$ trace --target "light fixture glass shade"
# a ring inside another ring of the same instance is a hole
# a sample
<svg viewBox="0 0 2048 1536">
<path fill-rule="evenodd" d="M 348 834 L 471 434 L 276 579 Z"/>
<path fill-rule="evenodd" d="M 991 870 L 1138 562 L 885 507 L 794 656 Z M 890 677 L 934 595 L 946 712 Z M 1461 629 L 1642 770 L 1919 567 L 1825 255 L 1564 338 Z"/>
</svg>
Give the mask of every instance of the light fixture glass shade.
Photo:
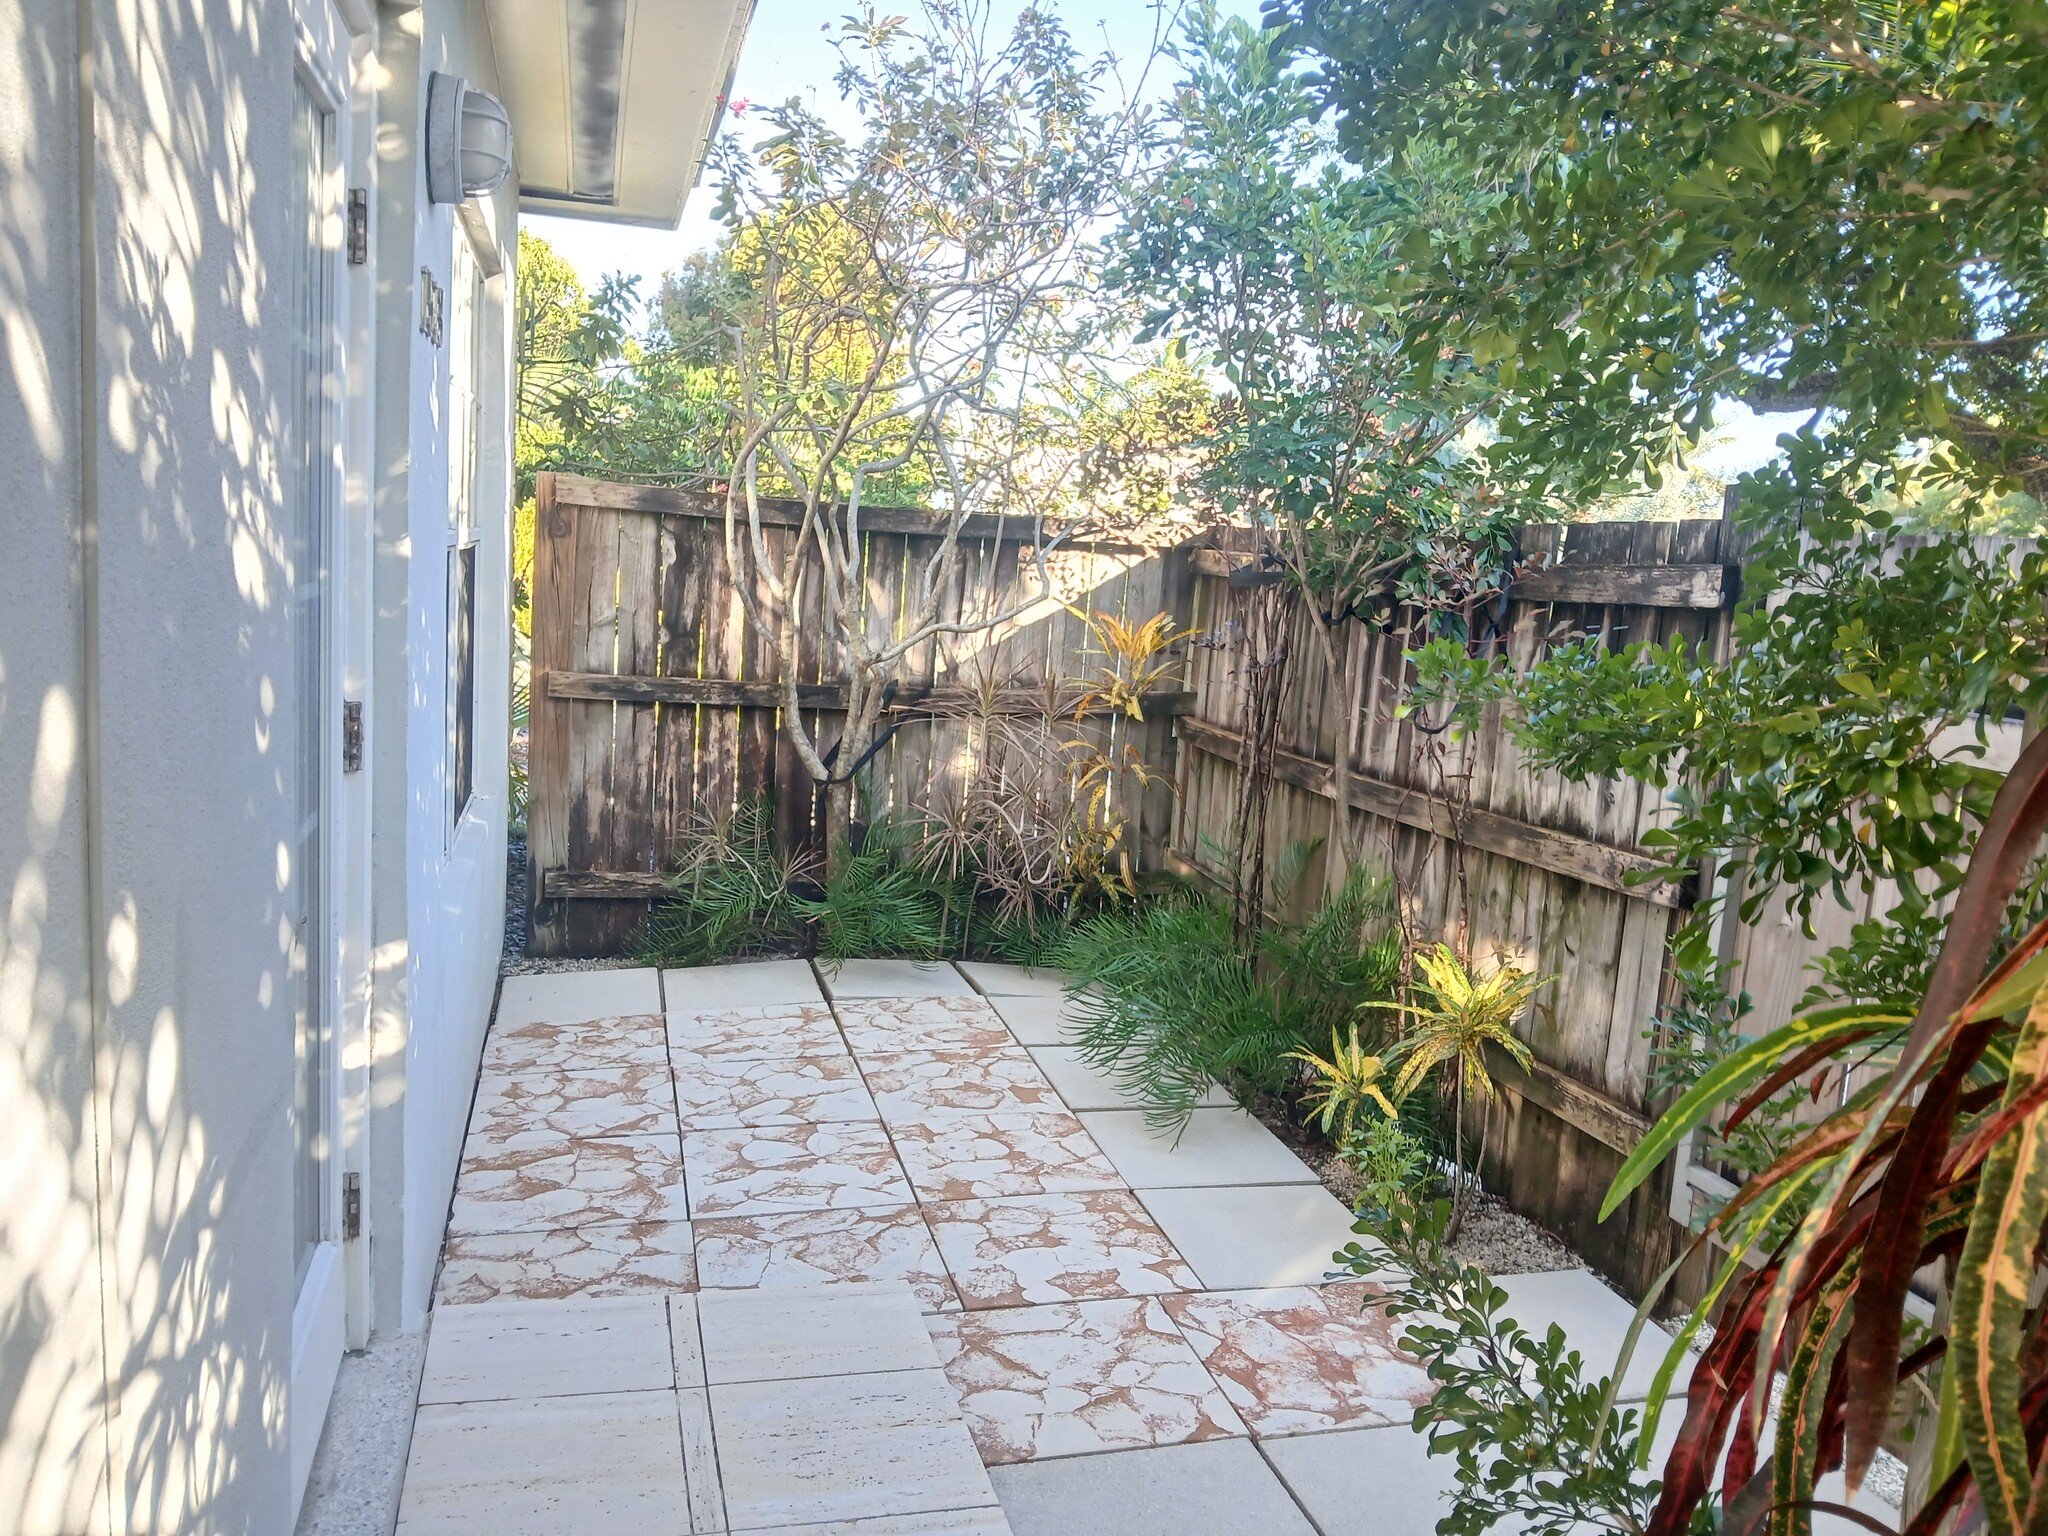
<svg viewBox="0 0 2048 1536">
<path fill-rule="evenodd" d="M 433 203 L 456 203 L 468 196 L 493 192 L 505 183 L 513 169 L 513 138 L 508 112 L 497 98 L 452 75 L 436 72 L 430 76 L 425 128 L 428 193 Z"/>
<path fill-rule="evenodd" d="M 493 193 L 507 181 L 513 168 L 513 136 L 508 114 L 502 103 L 490 94 L 465 86 L 460 99 L 460 175 L 464 195 Z"/>
</svg>

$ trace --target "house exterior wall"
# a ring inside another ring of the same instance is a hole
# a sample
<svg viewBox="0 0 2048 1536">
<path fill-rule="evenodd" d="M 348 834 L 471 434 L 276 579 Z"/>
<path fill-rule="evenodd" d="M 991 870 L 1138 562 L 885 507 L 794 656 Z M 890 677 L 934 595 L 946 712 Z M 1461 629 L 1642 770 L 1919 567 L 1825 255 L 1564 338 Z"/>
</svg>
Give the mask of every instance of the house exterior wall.
<svg viewBox="0 0 2048 1536">
<path fill-rule="evenodd" d="M 450 4 L 385 15 L 380 106 L 388 152 L 379 162 L 380 264 L 377 491 L 377 603 L 381 615 L 406 614 L 404 626 L 381 621 L 377 637 L 375 955 L 375 1037 L 371 1137 L 374 1329 L 411 1332 L 423 1327 L 496 981 L 504 902 L 509 638 L 511 264 L 517 247 L 514 185 L 477 202 L 481 239 L 450 206 L 429 203 L 416 125 L 424 114 L 427 75 L 439 69 L 495 91 L 496 72 L 481 6 Z M 418 283 L 424 269 L 449 297 L 457 241 L 469 241 L 503 269 L 485 284 L 481 446 L 477 479 L 476 748 L 474 797 L 459 826 L 449 816 L 448 613 L 450 347 L 421 335 Z"/>
<path fill-rule="evenodd" d="M 0 10 L 0 508 L 6 555 L 0 562 L 0 1510 L 14 1511 L 24 1533 L 105 1531 L 100 1252 L 94 1137 L 94 1038 L 84 824 L 84 661 L 80 558 L 79 307 L 74 280 L 78 202 L 76 44 L 72 7 L 35 0 Z"/>
<path fill-rule="evenodd" d="M 285 886 L 297 826 L 290 749 L 303 711 L 364 698 L 370 759 L 361 774 L 329 773 L 328 983 L 344 1087 L 336 1167 L 365 1175 L 367 1240 L 342 1246 L 349 1338 L 422 1325 L 494 982 L 502 915 L 508 621 L 510 194 L 488 201 L 481 220 L 509 266 L 490 286 L 485 447 L 479 480 L 475 805 L 452 839 L 446 830 L 446 354 L 416 332 L 418 269 L 447 284 L 458 221 L 428 204 L 416 148 L 424 99 L 408 89 L 407 56 L 493 86 L 488 34 L 470 4 L 377 12 L 357 0 L 23 0 L 0 8 L 0 749 L 0 1530 L 23 1535 L 289 1531 L 324 1404 L 342 1323 L 305 1314 L 292 1239 L 293 1028 Z M 313 11 L 358 94 L 335 105 L 358 151 L 381 129 L 379 155 L 344 164 L 347 182 L 373 190 L 372 263 L 342 276 L 348 469 L 330 529 L 332 700 L 304 698 L 293 668 L 286 527 L 289 221 L 293 81 Z"/>
<path fill-rule="evenodd" d="M 296 724 L 279 526 L 281 314 L 263 302 L 267 276 L 283 264 L 289 136 L 251 130 L 290 118 L 290 13 L 277 3 L 216 15 L 182 4 L 28 3 L 9 8 L 5 121 L 8 364 L 15 386 L 0 436 L 10 478 L 0 653 L 7 689 L 0 719 L 0 864 L 11 887 L 0 996 L 0 1125 L 7 1126 L 0 1234 L 11 1276 L 0 1356 L 0 1505 L 27 1531 L 278 1531 L 290 1514 L 285 1408 L 295 1289 L 290 1186 L 291 995 L 283 976 L 279 850 L 293 841 L 292 781 L 278 759 Z M 94 79 L 81 134 L 79 44 Z"/>
</svg>

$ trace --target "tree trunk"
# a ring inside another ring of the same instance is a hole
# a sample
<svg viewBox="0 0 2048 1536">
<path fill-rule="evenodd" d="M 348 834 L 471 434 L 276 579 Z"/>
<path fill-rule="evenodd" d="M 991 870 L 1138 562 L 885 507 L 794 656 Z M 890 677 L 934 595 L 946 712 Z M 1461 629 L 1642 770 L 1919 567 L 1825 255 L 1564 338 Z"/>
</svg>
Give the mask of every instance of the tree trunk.
<svg viewBox="0 0 2048 1536">
<path fill-rule="evenodd" d="M 852 833 L 854 810 L 853 784 L 849 781 L 836 778 L 828 782 L 825 792 L 825 829 L 826 872 L 829 880 L 843 874 L 852 856 Z"/>
<path fill-rule="evenodd" d="M 826 866 L 828 879 L 843 873 L 854 852 L 854 832 L 861 818 L 861 805 L 856 780 L 862 761 L 873 744 L 882 694 L 872 678 L 856 672 L 847 682 L 847 711 L 839 744 L 830 764 L 832 775 L 826 786 Z"/>
<path fill-rule="evenodd" d="M 1454 1180 L 1451 1217 L 1446 1233 L 1446 1241 L 1455 1241 L 1461 1232 L 1466 1212 L 1466 1189 L 1464 1177 L 1463 1146 L 1463 1111 L 1465 1096 L 1463 1071 L 1459 1070 L 1455 1077 L 1453 1138 L 1454 1146 Z"/>
<path fill-rule="evenodd" d="M 1333 840 L 1343 860 L 1342 876 L 1364 859 L 1365 822 L 1351 812 L 1350 795 L 1355 772 L 1355 754 L 1364 707 L 1360 669 L 1367 646 L 1352 643 L 1356 637 L 1349 620 L 1341 620 L 1344 627 L 1341 647 L 1342 665 L 1333 669 L 1333 674 L 1341 679 L 1342 699 L 1339 733 L 1333 756 L 1334 825 L 1342 834 Z"/>
</svg>

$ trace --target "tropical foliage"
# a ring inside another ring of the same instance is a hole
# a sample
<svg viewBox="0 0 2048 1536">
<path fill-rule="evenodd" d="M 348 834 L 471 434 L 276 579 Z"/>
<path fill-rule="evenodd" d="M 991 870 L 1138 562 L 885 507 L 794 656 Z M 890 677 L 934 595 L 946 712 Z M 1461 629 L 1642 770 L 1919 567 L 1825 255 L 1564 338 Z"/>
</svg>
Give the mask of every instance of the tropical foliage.
<svg viewBox="0 0 2048 1536">
<path fill-rule="evenodd" d="M 1323 1133 L 1342 1145 L 1350 1145 L 1359 1127 L 1359 1115 L 1370 1107 L 1392 1121 L 1400 1113 L 1394 1100 L 1388 1097 L 1390 1065 L 1382 1055 L 1367 1050 L 1360 1042 L 1356 1021 L 1342 1038 L 1333 1029 L 1327 1057 L 1305 1047 L 1288 1053 L 1290 1059 L 1300 1062 L 1313 1075 L 1301 1096 L 1302 1108 Z"/>
<path fill-rule="evenodd" d="M 1072 979 L 1075 1038 L 1085 1057 L 1142 1102 L 1153 1124 L 1177 1129 L 1219 1084 L 1246 1105 L 1266 1096 L 1292 1097 L 1301 1081 L 1301 1065 L 1294 1055 L 1326 1040 L 1369 1000 L 1391 996 L 1400 976 L 1400 951 L 1389 886 L 1360 866 L 1323 897 L 1300 926 L 1273 923 L 1259 929 L 1248 950 L 1240 945 L 1227 904 L 1189 891 L 1113 908 L 1077 924 L 1055 955 Z M 1290 862 L 1306 864 L 1305 849 Z"/>
<path fill-rule="evenodd" d="M 1844 1101 L 1785 1146 L 1757 1146 L 1759 1166 L 1697 1242 L 1724 1254 L 1680 1344 L 1715 1320 L 1646 1530 L 1671 1534 L 1706 1521 L 1806 1530 L 1820 1472 L 1843 1464 L 1853 1491 L 1872 1462 L 1902 1382 L 1924 1382 L 1940 1408 L 1915 1445 L 1914 1530 L 1930 1530 L 1960 1509 L 1999 1533 L 2048 1519 L 2035 1471 L 2048 1428 L 2048 1333 L 2027 1292 L 2043 1253 L 2035 1013 L 2039 840 L 2048 809 L 2048 745 L 2037 739 L 2002 780 L 1984 759 L 1992 726 L 2048 707 L 2048 565 L 2039 554 L 1974 549 L 1959 535 L 2048 472 L 2048 275 L 2040 210 L 2048 22 L 2033 5 L 1540 4 L 1533 0 L 1284 0 L 1274 8 L 1321 60 L 1313 90 L 1338 113 L 1344 152 L 1370 173 L 1441 155 L 1511 195 L 1408 246 L 1415 286 L 1406 355 L 1425 379 L 1446 348 L 1469 348 L 1503 383 L 1487 468 L 1516 494 L 1571 501 L 1656 472 L 1683 452 L 1721 396 L 1810 413 L 1779 459 L 1739 487 L 1754 542 L 1729 655 L 1684 645 L 1563 644 L 1517 679 L 1441 645 L 1419 657 L 1424 695 L 1470 711 L 1500 700 L 1531 759 L 1576 777 L 1625 773 L 1668 789 L 1676 810 L 1659 843 L 1674 872 L 1708 865 L 1740 914 L 1892 890 L 1897 904 L 1827 956 L 1801 1018 L 1710 1063 L 1616 1180 L 1609 1210 L 1652 1174 L 1686 1131 L 1717 1122 L 1725 1146 L 1789 1087 L 1826 1070 Z M 1947 1277 L 1953 1321 L 1925 1343 L 1907 1339 L 1904 1302 L 1915 1271 L 1935 1262 Z M 1711 977 L 1711 898 L 1680 935 L 1680 963 Z M 1941 501 L 1951 530 L 1925 541 L 1901 537 L 1902 514 Z"/>
<path fill-rule="evenodd" d="M 684 841 L 684 852 L 653 912 L 640 953 L 652 964 L 693 965 L 763 953 L 804 953 L 832 961 L 863 957 L 990 958 L 1025 962 L 1042 961 L 1062 937 L 1071 912 L 1065 905 L 1011 902 L 1004 898 L 1003 885 L 1014 877 L 996 866 L 1003 849 L 975 844 L 950 864 L 933 857 L 940 841 L 928 823 L 882 821 L 868 828 L 860 846 L 828 875 L 821 857 L 778 847 L 772 805 L 765 797 L 743 805 L 727 817 L 701 819 Z"/>
<path fill-rule="evenodd" d="M 1397 1097 L 1405 1097 L 1434 1074 L 1442 1074 L 1450 1086 L 1453 1165 L 1452 1239 L 1456 1237 L 1469 1198 L 1464 1161 L 1464 1118 L 1468 1098 L 1482 1099 L 1489 1107 L 1496 1096 L 1488 1052 L 1500 1052 L 1524 1070 L 1532 1061 L 1529 1050 L 1512 1028 L 1539 992 L 1557 978 L 1532 974 L 1500 960 L 1480 977 L 1446 945 L 1440 943 L 1413 956 L 1424 983 L 1422 999 L 1366 1002 L 1365 1007 L 1392 1011 L 1404 1021 L 1400 1072 L 1395 1084 Z"/>
<path fill-rule="evenodd" d="M 1382 1115 L 1355 1126 L 1340 1148 L 1343 1158 L 1358 1178 L 1357 1210 L 1384 1217 L 1403 1202 L 1418 1199 L 1431 1188 L 1436 1161 L 1428 1143 L 1398 1119 Z"/>
<path fill-rule="evenodd" d="M 644 947 L 645 958 L 666 965 L 691 965 L 769 951 L 793 943 L 804 927 L 803 895 L 816 887 L 819 872 L 814 859 L 775 847 L 773 807 L 766 799 L 745 802 L 727 817 L 697 816 L 681 841 L 683 853 L 669 879 L 669 896 L 654 909 Z"/>
</svg>

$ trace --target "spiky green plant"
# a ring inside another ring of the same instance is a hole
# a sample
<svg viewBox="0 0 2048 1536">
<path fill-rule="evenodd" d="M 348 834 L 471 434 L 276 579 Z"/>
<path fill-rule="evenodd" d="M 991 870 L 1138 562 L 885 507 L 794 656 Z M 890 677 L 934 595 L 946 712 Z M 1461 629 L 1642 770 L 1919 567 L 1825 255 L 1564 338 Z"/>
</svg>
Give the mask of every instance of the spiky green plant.
<svg viewBox="0 0 2048 1536">
<path fill-rule="evenodd" d="M 1333 1029 L 1328 1057 L 1302 1047 L 1288 1053 L 1288 1059 L 1305 1064 L 1313 1075 L 1302 1097 L 1302 1107 L 1325 1134 L 1342 1145 L 1350 1142 L 1359 1114 L 1370 1104 L 1390 1120 L 1398 1119 L 1398 1108 L 1385 1092 L 1391 1067 L 1382 1056 L 1361 1046 L 1355 1021 L 1344 1039 Z"/>
<path fill-rule="evenodd" d="M 800 939 L 805 921 L 800 892 L 816 878 L 816 860 L 807 854 L 778 852 L 773 843 L 773 804 L 765 795 L 741 805 L 725 818 L 701 817 L 686 836 L 667 894 L 652 913 L 639 956 L 656 964 L 692 965 L 788 947 Z"/>
<path fill-rule="evenodd" d="M 1300 927 L 1266 924 L 1248 952 L 1238 949 L 1228 908 L 1189 890 L 1106 910 L 1076 923 L 1054 958 L 1074 980 L 1077 1042 L 1090 1061 L 1146 1106 L 1150 1122 L 1163 1128 L 1182 1126 L 1214 1084 L 1221 1083 L 1240 1103 L 1297 1089 L 1302 1065 L 1290 1057 L 1348 1021 L 1367 998 L 1391 996 L 1398 973 L 1398 936 L 1392 932 L 1392 902 L 1385 882 L 1360 869 L 1323 899 Z"/>
<path fill-rule="evenodd" d="M 1409 1024 L 1401 1049 L 1402 1065 L 1396 1084 L 1397 1097 L 1406 1095 L 1434 1074 L 1442 1073 L 1453 1093 L 1452 1130 L 1454 1176 L 1451 1236 L 1461 1227 L 1469 1197 L 1464 1171 L 1464 1111 L 1468 1096 L 1482 1097 L 1490 1104 L 1497 1094 L 1487 1057 L 1490 1050 L 1499 1049 L 1525 1069 L 1531 1061 L 1530 1051 L 1513 1032 L 1513 1023 L 1554 976 L 1537 976 L 1508 963 L 1499 963 L 1479 977 L 1448 947 L 1442 943 L 1415 956 L 1431 1001 L 1369 1001 L 1364 1007 L 1395 1012 Z"/>
<path fill-rule="evenodd" d="M 1300 1042 L 1234 946 L 1228 910 L 1204 899 L 1171 899 L 1108 909 L 1076 925 L 1058 958 L 1076 986 L 1075 1037 L 1084 1057 L 1146 1106 L 1148 1121 L 1161 1128 L 1182 1126 L 1217 1081 L 1242 1100 L 1281 1087 L 1289 1073 L 1284 1054 Z"/>
<path fill-rule="evenodd" d="M 827 962 L 872 957 L 940 958 L 949 952 L 949 918 L 963 898 L 959 883 L 932 877 L 910 857 L 911 833 L 893 824 L 877 824 L 869 829 L 859 852 L 848 855 L 841 868 L 830 877 L 820 899 L 798 899 L 797 911 L 817 924 L 817 955 Z"/>
</svg>

